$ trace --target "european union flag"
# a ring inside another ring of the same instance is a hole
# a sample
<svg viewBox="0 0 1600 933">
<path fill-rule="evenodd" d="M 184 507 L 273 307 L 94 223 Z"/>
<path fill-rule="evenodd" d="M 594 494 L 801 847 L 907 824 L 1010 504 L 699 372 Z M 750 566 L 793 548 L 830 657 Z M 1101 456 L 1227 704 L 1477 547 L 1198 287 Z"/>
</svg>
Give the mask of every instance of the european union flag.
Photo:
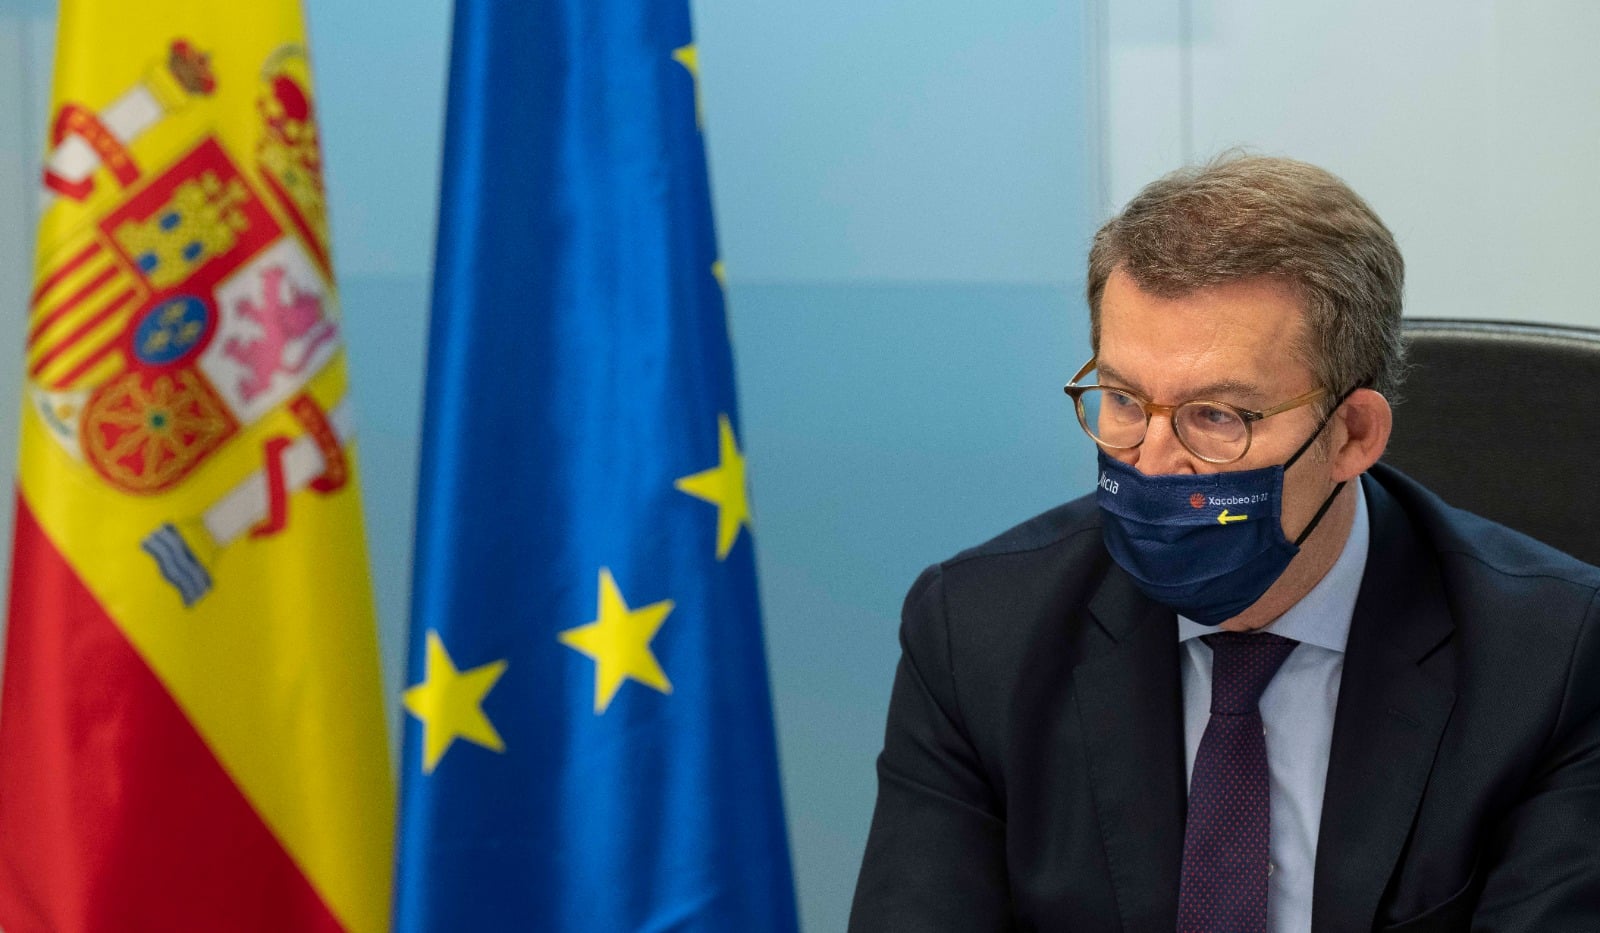
<svg viewBox="0 0 1600 933">
<path fill-rule="evenodd" d="M 797 926 L 755 584 L 749 506 L 698 108 L 696 54 L 685 0 L 457 0 L 418 515 L 396 904 L 397 930 L 790 931 Z"/>
</svg>

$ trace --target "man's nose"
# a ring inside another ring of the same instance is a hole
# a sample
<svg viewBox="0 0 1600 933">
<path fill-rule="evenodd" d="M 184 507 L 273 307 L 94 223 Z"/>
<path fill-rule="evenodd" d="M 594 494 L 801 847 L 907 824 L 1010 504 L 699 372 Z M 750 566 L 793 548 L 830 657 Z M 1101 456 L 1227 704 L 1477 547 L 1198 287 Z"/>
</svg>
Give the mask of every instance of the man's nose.
<svg viewBox="0 0 1600 933">
<path fill-rule="evenodd" d="M 1197 472 L 1194 455 L 1183 446 L 1176 435 L 1170 415 L 1164 414 L 1151 414 L 1143 443 L 1137 449 L 1139 454 L 1136 464 L 1139 470 L 1147 475 L 1192 474 Z"/>
</svg>

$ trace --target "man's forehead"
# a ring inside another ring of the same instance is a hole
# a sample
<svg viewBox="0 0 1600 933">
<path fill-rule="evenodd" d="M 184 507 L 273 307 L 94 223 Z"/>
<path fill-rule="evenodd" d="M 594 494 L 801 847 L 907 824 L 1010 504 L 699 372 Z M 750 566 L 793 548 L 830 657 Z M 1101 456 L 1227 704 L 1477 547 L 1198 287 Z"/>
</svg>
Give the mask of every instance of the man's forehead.
<svg viewBox="0 0 1600 933">
<path fill-rule="evenodd" d="M 1301 298 L 1292 286 L 1276 277 L 1253 277 L 1205 286 L 1180 295 L 1164 295 L 1144 290 L 1121 268 L 1115 269 L 1102 296 L 1096 351 L 1101 380 L 1119 383 L 1148 396 L 1195 393 L 1236 398 L 1273 395 L 1314 378 L 1302 355 L 1306 321 Z"/>
</svg>

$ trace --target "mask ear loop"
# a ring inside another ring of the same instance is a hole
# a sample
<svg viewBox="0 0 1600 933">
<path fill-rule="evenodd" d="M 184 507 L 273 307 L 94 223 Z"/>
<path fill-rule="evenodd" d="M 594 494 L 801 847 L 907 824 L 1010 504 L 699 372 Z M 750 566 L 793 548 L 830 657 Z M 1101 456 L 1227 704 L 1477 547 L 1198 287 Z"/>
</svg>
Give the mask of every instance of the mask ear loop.
<svg viewBox="0 0 1600 933">
<path fill-rule="evenodd" d="M 1306 452 L 1332 419 L 1338 409 L 1360 386 L 1351 387 L 1337 398 L 1335 404 L 1319 424 L 1314 432 L 1284 464 L 1285 472 L 1291 466 Z M 1327 512 L 1342 489 L 1347 485 L 1347 481 L 1342 481 L 1335 486 L 1308 524 L 1293 543 L 1297 549 L 1316 528 Z"/>
<path fill-rule="evenodd" d="M 1336 485 L 1307 526 L 1293 543 L 1297 549 L 1318 525 L 1337 497 L 1347 483 L 1343 481 Z"/>
</svg>

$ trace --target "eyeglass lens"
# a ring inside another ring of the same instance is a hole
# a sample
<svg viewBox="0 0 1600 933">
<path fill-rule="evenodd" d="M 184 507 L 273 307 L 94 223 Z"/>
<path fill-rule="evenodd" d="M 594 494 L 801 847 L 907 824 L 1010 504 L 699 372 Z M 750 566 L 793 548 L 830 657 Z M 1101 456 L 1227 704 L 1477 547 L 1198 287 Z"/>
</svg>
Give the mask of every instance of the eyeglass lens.
<svg viewBox="0 0 1600 933">
<path fill-rule="evenodd" d="M 1173 426 L 1180 440 L 1195 454 L 1206 459 L 1224 462 L 1241 456 L 1248 446 L 1249 427 L 1238 413 L 1226 407 L 1202 401 L 1191 401 L 1179 406 L 1173 413 Z M 1095 440 L 1112 448 L 1131 448 L 1141 443 L 1147 430 L 1148 418 L 1139 399 L 1114 389 L 1092 388 L 1083 392 L 1079 399 L 1080 418 L 1084 427 Z"/>
</svg>

